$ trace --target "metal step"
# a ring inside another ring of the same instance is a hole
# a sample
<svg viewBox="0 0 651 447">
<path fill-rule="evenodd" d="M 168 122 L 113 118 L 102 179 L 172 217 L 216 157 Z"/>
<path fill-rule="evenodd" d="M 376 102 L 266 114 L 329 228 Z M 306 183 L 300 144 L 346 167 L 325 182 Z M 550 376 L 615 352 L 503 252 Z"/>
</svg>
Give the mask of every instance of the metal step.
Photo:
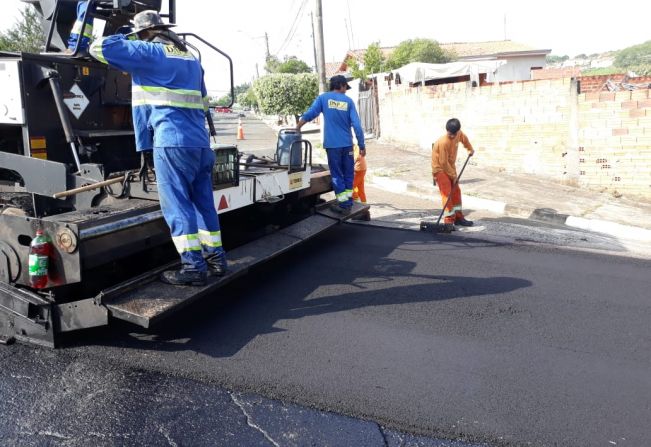
<svg viewBox="0 0 651 447">
<path fill-rule="evenodd" d="M 247 273 L 249 269 L 273 258 L 289 250 L 345 220 L 356 216 L 368 210 L 368 206 L 356 203 L 351 213 L 343 217 L 327 210 L 320 210 L 314 215 L 274 233 L 248 243 L 227 253 L 229 270 L 225 277 L 209 277 L 207 285 L 202 287 L 174 286 L 159 282 L 158 275 L 164 270 L 178 267 L 178 263 L 173 263 L 130 280 L 102 293 L 101 298 L 103 303 L 109 310 L 111 316 L 147 328 L 187 305 Z"/>
</svg>

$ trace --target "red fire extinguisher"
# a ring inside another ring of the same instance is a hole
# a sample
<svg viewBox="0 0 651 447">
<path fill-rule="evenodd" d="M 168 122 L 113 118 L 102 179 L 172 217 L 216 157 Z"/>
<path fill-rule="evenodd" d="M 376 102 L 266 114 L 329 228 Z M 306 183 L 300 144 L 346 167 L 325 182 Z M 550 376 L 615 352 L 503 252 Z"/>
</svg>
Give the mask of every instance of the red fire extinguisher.
<svg viewBox="0 0 651 447">
<path fill-rule="evenodd" d="M 51 253 L 51 244 L 48 237 L 44 234 L 42 229 L 38 229 L 35 237 L 30 244 L 29 261 L 29 276 L 32 287 L 40 289 L 45 288 L 48 283 L 49 258 Z"/>
</svg>

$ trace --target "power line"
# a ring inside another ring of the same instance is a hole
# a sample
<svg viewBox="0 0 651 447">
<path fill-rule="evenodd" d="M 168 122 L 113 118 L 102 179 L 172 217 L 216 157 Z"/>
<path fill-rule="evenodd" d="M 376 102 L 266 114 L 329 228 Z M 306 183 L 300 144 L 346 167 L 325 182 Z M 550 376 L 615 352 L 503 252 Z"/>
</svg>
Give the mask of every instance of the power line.
<svg viewBox="0 0 651 447">
<path fill-rule="evenodd" d="M 350 33 L 351 37 L 352 45 L 350 49 L 356 49 L 352 47 L 356 45 L 353 30 L 353 26 L 350 8 L 350 0 L 347 0 L 348 14 L 348 20 L 350 27 Z M 358 43 L 357 46 L 359 46 Z"/>
<path fill-rule="evenodd" d="M 308 0 L 303 0 L 303 1 L 299 8 L 296 16 L 283 43 L 276 53 L 276 57 L 286 48 L 293 38 L 298 28 L 298 20 L 305 5 Z"/>
<path fill-rule="evenodd" d="M 303 0 L 298 10 L 293 22 L 285 39 L 282 44 L 279 48 L 273 55 L 278 56 L 287 46 L 293 38 L 298 28 L 299 17 L 301 16 L 302 12 L 306 5 L 307 0 Z"/>
</svg>

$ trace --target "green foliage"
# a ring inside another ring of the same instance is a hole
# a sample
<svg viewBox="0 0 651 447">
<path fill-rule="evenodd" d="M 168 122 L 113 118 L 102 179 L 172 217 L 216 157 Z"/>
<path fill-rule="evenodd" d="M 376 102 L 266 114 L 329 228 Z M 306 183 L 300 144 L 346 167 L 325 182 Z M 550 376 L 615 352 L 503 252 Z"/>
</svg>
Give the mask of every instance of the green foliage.
<svg viewBox="0 0 651 447">
<path fill-rule="evenodd" d="M 636 65 L 629 67 L 628 66 L 628 71 L 633 73 L 638 76 L 651 76 L 651 64 L 646 64 L 644 65 Z"/>
<path fill-rule="evenodd" d="M 379 42 L 376 42 L 369 45 L 364 55 L 364 69 L 368 74 L 379 73 L 383 71 L 383 66 L 385 62 L 385 58 L 379 46 Z"/>
<path fill-rule="evenodd" d="M 275 56 L 269 56 L 266 58 L 265 71 L 270 74 L 273 73 L 277 73 L 279 68 L 281 64 L 281 61 Z"/>
<path fill-rule="evenodd" d="M 625 72 L 623 69 L 614 67 L 606 67 L 602 68 L 593 68 L 580 71 L 582 76 L 593 76 L 606 75 L 621 74 Z"/>
<path fill-rule="evenodd" d="M 44 37 L 39 17 L 35 9 L 31 6 L 26 6 L 21 12 L 21 18 L 14 26 L 7 31 L 0 33 L 0 51 L 22 52 L 39 53 L 44 43 Z"/>
<path fill-rule="evenodd" d="M 269 56 L 266 61 L 265 70 L 268 73 L 287 73 L 291 74 L 308 73 L 312 71 L 308 64 L 294 56 L 286 56 L 282 62 L 277 56 Z"/>
<path fill-rule="evenodd" d="M 376 42 L 369 45 L 365 52 L 363 60 L 363 66 L 354 58 L 349 58 L 346 62 L 349 69 L 353 77 L 358 79 L 365 80 L 369 74 L 380 73 L 384 71 L 385 58 L 379 46 L 379 42 Z"/>
<path fill-rule="evenodd" d="M 386 69 L 393 70 L 413 62 L 436 63 L 445 63 L 451 61 L 454 56 L 443 50 L 435 40 L 427 39 L 412 39 L 401 42 L 391 55 L 386 62 Z"/>
<path fill-rule="evenodd" d="M 651 65 L 651 40 L 644 43 L 623 49 L 617 52 L 614 63 L 618 67 L 627 68 L 645 66 Z"/>
<path fill-rule="evenodd" d="M 231 97 L 230 93 L 215 100 L 213 97 L 210 103 L 212 106 L 228 106 L 231 102 Z M 250 89 L 251 85 L 247 83 L 245 83 L 234 87 L 234 91 L 235 99 L 237 99 L 241 93 L 243 93 Z"/>
<path fill-rule="evenodd" d="M 278 73 L 265 76 L 255 81 L 253 85 L 253 90 L 258 101 L 259 106 L 263 113 L 273 115 L 298 115 L 307 110 L 318 94 L 318 80 L 316 74 L 285 74 Z"/>
<path fill-rule="evenodd" d="M 285 61 L 280 64 L 277 70 L 278 73 L 287 73 L 291 74 L 308 73 L 312 72 L 310 66 L 305 62 L 301 60 L 294 56 L 286 57 Z"/>
<path fill-rule="evenodd" d="M 547 55 L 546 58 L 546 62 L 550 64 L 555 64 L 564 62 L 570 59 L 568 55 L 558 56 L 560 55 Z"/>
<path fill-rule="evenodd" d="M 253 88 L 251 86 L 247 91 L 240 93 L 237 97 L 237 103 L 243 107 L 247 108 L 251 108 L 258 109 L 258 101 Z"/>
</svg>

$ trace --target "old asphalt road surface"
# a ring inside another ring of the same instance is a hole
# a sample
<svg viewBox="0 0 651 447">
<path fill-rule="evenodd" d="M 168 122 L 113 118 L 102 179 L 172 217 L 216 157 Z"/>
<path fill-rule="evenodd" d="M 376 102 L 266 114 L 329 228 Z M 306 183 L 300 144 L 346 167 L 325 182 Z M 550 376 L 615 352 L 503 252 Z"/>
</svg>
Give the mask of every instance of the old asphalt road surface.
<svg viewBox="0 0 651 447">
<path fill-rule="evenodd" d="M 651 277 L 647 261 L 455 236 L 434 236 L 414 231 L 343 225 L 258 270 L 241 281 L 146 333 L 126 324 L 81 334 L 56 351 L 20 346 L 0 347 L 0 445 L 381 445 L 459 446 L 467 444 L 435 441 L 439 437 L 492 445 L 577 446 L 649 446 L 651 411 Z"/>
</svg>

